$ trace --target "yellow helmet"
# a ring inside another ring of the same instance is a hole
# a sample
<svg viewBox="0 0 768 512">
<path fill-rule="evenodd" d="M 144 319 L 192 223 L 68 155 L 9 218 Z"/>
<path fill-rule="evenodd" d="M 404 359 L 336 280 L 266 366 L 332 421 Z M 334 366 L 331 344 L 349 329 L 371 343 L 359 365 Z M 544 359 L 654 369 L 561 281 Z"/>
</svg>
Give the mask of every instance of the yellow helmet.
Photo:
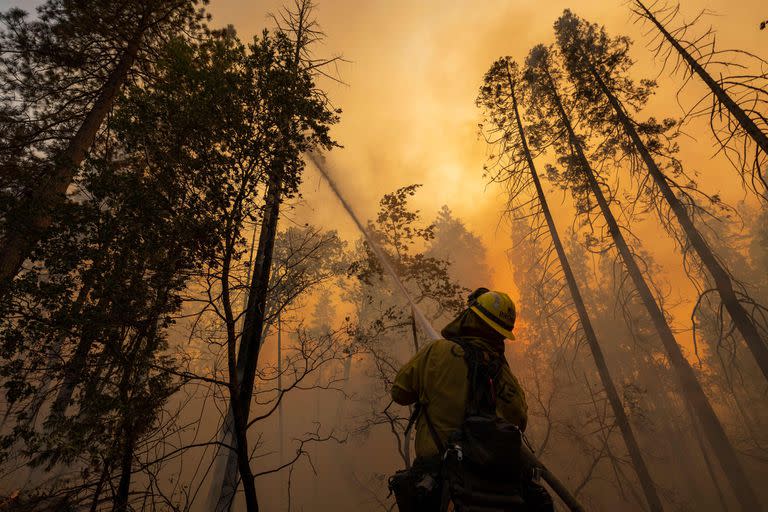
<svg viewBox="0 0 768 512">
<path fill-rule="evenodd" d="M 514 302 L 506 293 L 494 291 L 487 291 L 475 297 L 470 297 L 470 309 L 475 313 L 487 324 L 506 338 L 512 340 L 516 339 L 512 332 L 516 318 L 516 310 Z"/>
</svg>

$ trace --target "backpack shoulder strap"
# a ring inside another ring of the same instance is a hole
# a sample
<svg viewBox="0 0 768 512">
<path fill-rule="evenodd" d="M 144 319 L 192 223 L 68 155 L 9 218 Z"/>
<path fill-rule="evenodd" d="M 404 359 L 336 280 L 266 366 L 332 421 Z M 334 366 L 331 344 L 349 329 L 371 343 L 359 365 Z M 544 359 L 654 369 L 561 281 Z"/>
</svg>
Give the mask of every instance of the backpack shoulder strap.
<svg viewBox="0 0 768 512">
<path fill-rule="evenodd" d="M 422 406 L 423 410 L 424 418 L 426 422 L 432 438 L 434 442 L 438 449 L 439 454 L 442 455 L 445 450 L 445 445 L 441 440 L 439 436 L 433 423 L 432 422 L 427 410 L 427 406 Z"/>
<path fill-rule="evenodd" d="M 437 431 L 427 411 L 427 405 L 417 402 L 411 415 L 405 431 L 406 436 L 408 432 L 409 432 L 419 416 L 423 414 L 424 418 L 426 422 L 431 436 L 441 456 L 444 452 L 445 446 L 437 433 Z"/>
<path fill-rule="evenodd" d="M 495 415 L 496 401 L 495 390 L 503 365 L 507 362 L 499 357 L 474 345 L 466 340 L 459 337 L 449 339 L 464 350 L 464 357 L 467 367 L 468 391 L 465 409 L 465 416 L 478 415 Z"/>
</svg>

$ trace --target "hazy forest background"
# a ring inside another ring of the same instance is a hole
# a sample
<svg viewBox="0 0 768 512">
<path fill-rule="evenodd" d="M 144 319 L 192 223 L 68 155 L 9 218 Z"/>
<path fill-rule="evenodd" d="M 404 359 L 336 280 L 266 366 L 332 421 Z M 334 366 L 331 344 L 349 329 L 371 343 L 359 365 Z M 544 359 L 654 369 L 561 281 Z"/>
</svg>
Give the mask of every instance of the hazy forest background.
<svg viewBox="0 0 768 512">
<path fill-rule="evenodd" d="M 430 321 L 439 329 L 464 306 L 467 294 L 479 285 L 509 291 L 518 304 L 517 340 L 507 344 L 507 359 L 526 391 L 530 417 L 527 435 L 539 456 L 589 510 L 765 510 L 768 506 L 768 254 L 768 11 L 758 0 L 661 2 L 457 2 L 169 0 L 3 1 L 0 8 L 0 511 L 190 510 L 393 510 L 386 477 L 412 461 L 412 447 L 404 432 L 409 410 L 390 404 L 389 385 L 397 370 L 427 339 L 399 291 L 319 173 L 315 161 L 331 175 Z"/>
</svg>

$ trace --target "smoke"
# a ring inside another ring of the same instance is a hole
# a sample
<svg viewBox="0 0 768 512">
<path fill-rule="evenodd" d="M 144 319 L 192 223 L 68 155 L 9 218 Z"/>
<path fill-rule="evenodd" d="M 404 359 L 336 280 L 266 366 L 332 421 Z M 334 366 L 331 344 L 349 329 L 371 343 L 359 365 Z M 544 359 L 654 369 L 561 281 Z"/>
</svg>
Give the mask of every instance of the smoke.
<svg viewBox="0 0 768 512">
<path fill-rule="evenodd" d="M 412 309 L 417 322 L 424 333 L 431 339 L 439 339 L 439 335 L 412 298 L 386 255 L 371 236 L 350 205 L 344 198 L 340 192 L 336 183 L 332 178 L 326 167 L 323 156 L 315 152 L 307 152 L 307 156 L 325 179 L 343 207 L 353 220 L 356 225 L 363 235 L 366 241 L 386 271 L 390 275 L 400 291 L 407 300 Z"/>
<path fill-rule="evenodd" d="M 327 181 L 336 196 L 362 233 L 376 256 L 397 285 L 398 288 L 409 302 L 416 320 L 431 341 L 441 338 L 437 332 L 424 315 L 412 298 L 386 255 L 372 238 L 349 204 L 344 198 L 340 192 L 337 185 L 328 172 L 324 164 L 322 156 L 315 153 L 307 153 L 309 158 Z M 571 511 L 580 511 L 584 509 L 564 486 L 535 456 L 527 447 L 522 446 L 523 455 L 531 466 L 535 466 L 540 469 L 542 477 L 562 500 Z"/>
</svg>

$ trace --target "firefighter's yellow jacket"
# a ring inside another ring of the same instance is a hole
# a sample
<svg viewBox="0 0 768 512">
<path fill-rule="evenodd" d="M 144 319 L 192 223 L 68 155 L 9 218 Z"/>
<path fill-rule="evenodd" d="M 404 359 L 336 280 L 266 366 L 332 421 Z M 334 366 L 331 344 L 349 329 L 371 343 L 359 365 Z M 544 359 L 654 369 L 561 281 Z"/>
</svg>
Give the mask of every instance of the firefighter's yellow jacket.
<svg viewBox="0 0 768 512">
<path fill-rule="evenodd" d="M 467 372 L 463 349 L 458 344 L 446 339 L 441 339 L 432 342 L 422 348 L 398 373 L 394 381 L 391 393 L 394 401 L 402 405 L 409 405 L 418 402 L 425 408 L 442 442 L 446 441 L 450 435 L 460 426 L 463 420 L 468 387 Z M 495 390 L 497 399 L 497 415 L 524 430 L 527 422 L 527 406 L 523 390 L 507 364 L 504 364 Z M 438 453 L 438 449 L 433 440 L 423 413 L 419 417 L 416 425 L 415 448 L 417 457 L 429 457 Z M 463 338 L 464 342 L 468 341 L 486 350 L 499 350 L 480 338 Z"/>
</svg>

